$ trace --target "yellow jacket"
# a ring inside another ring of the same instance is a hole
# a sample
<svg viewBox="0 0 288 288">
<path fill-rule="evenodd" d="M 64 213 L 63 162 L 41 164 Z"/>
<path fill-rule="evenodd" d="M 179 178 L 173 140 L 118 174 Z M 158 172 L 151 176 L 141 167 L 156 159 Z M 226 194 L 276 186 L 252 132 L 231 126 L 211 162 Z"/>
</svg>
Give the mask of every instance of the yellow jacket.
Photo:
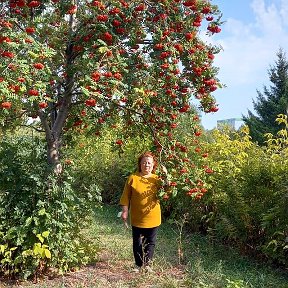
<svg viewBox="0 0 288 288">
<path fill-rule="evenodd" d="M 159 226 L 161 223 L 161 212 L 159 200 L 157 198 L 157 193 L 160 184 L 158 176 L 154 174 L 147 178 L 141 176 L 139 172 L 129 175 L 125 185 L 124 190 L 120 199 L 120 205 L 124 206 L 128 206 L 130 210 L 130 217 L 131 225 L 136 227 L 143 228 L 151 228 Z"/>
</svg>

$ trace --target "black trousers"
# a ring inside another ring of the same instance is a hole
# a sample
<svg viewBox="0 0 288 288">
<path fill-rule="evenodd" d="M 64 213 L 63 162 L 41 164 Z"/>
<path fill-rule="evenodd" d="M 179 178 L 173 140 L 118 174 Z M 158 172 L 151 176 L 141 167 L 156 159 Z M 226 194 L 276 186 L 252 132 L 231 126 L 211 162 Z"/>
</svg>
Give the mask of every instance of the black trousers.
<svg viewBox="0 0 288 288">
<path fill-rule="evenodd" d="M 132 225 L 133 247 L 133 255 L 134 253 L 135 264 L 140 267 L 144 265 L 148 265 L 151 260 L 152 260 L 154 252 L 158 227 L 150 228 L 140 228 L 133 226 Z"/>
</svg>

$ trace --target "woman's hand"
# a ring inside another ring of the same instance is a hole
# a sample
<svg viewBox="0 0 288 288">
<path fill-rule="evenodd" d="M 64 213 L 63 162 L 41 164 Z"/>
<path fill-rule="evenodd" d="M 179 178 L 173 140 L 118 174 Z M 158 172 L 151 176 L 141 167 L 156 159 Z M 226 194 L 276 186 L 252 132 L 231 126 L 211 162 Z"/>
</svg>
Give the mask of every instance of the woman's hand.
<svg viewBox="0 0 288 288">
<path fill-rule="evenodd" d="M 163 165 L 161 165 L 160 168 L 161 168 L 161 172 L 165 174 L 164 181 L 164 185 L 165 187 L 170 186 L 170 179 L 169 181 L 170 175 L 168 175 L 168 173 L 167 168 Z"/>
<path fill-rule="evenodd" d="M 128 216 L 128 206 L 122 206 L 122 210 L 121 217 L 124 222 L 127 222 Z"/>
<path fill-rule="evenodd" d="M 121 217 L 124 222 L 127 222 L 128 216 L 128 211 L 122 211 Z"/>
<path fill-rule="evenodd" d="M 121 217 L 124 222 L 126 228 L 128 229 L 129 227 L 127 222 L 128 216 L 128 206 L 122 206 L 122 210 Z"/>
</svg>

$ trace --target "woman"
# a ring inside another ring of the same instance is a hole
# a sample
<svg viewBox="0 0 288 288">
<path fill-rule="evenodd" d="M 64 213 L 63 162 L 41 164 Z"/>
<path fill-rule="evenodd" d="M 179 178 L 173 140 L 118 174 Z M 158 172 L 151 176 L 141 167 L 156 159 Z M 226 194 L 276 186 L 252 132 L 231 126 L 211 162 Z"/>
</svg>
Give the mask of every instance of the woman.
<svg viewBox="0 0 288 288">
<path fill-rule="evenodd" d="M 158 176 L 154 174 L 157 166 L 157 161 L 154 155 L 150 152 L 144 152 L 138 159 L 138 172 L 135 173 L 129 176 L 126 182 L 123 193 L 120 200 L 120 205 L 122 205 L 122 212 L 121 216 L 125 223 L 128 218 L 128 212 L 130 209 L 130 219 L 132 227 L 133 245 L 133 251 L 135 262 L 135 272 L 139 272 L 142 267 L 148 272 L 153 271 L 149 265 L 151 262 L 153 257 L 158 226 L 161 224 L 161 212 L 159 200 L 157 198 L 157 192 L 160 187 L 160 182 Z"/>
</svg>

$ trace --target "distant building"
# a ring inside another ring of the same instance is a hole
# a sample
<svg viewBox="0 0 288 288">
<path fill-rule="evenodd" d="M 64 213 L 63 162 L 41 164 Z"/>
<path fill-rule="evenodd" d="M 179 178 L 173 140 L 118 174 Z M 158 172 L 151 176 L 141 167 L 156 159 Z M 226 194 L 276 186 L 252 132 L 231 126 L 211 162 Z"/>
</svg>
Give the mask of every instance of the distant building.
<svg viewBox="0 0 288 288">
<path fill-rule="evenodd" d="M 217 120 L 217 129 L 220 129 L 224 127 L 224 126 L 228 126 L 234 129 L 238 129 L 243 123 L 243 122 L 242 118 L 229 118 L 231 119 Z M 240 121 L 241 123 L 238 122 Z M 237 121 L 237 126 L 236 124 Z"/>
</svg>

